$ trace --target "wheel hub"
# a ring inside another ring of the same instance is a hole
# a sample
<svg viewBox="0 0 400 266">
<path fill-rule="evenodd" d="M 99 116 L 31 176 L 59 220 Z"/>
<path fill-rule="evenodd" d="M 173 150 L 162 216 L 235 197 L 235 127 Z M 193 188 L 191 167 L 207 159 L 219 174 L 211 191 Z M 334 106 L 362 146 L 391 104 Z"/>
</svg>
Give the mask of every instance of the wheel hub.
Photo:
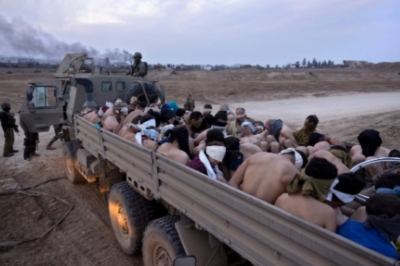
<svg viewBox="0 0 400 266">
<path fill-rule="evenodd" d="M 153 255 L 154 261 L 154 265 L 159 266 L 172 266 L 172 260 L 169 254 L 165 248 L 160 245 L 157 245 L 154 250 L 154 257 Z"/>
<path fill-rule="evenodd" d="M 118 216 L 117 214 L 118 223 L 120 227 L 123 234 L 129 235 L 129 229 L 127 217 L 124 209 L 121 204 L 119 204 L 118 209 Z"/>
</svg>

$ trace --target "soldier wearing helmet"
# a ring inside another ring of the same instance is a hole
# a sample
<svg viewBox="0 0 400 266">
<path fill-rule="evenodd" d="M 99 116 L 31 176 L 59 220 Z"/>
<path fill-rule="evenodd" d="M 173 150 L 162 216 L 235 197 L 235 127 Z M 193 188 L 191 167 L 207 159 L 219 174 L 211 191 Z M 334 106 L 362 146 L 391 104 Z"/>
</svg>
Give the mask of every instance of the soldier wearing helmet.
<svg viewBox="0 0 400 266">
<path fill-rule="evenodd" d="M 146 63 L 141 61 L 142 58 L 142 54 L 138 52 L 135 52 L 135 53 L 133 56 L 134 61 L 129 72 L 126 74 L 128 75 L 140 77 L 143 77 L 147 75 L 147 65 Z"/>
<path fill-rule="evenodd" d="M 8 103 L 2 103 L 1 106 L 2 112 L 0 112 L 0 116 L 1 126 L 4 132 L 5 143 L 4 145 L 3 156 L 6 157 L 10 157 L 14 155 L 14 153 L 18 152 L 18 150 L 14 150 L 13 146 L 14 144 L 14 131 L 18 133 L 19 133 L 19 130 L 14 117 L 14 114 L 10 112 L 12 106 Z"/>
</svg>

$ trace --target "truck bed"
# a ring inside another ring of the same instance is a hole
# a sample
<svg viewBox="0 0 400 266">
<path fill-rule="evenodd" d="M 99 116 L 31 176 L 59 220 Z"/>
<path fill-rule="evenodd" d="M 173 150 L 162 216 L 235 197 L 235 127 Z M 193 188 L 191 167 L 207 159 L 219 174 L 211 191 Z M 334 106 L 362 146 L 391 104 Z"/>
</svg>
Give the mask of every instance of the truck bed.
<svg viewBox="0 0 400 266">
<path fill-rule="evenodd" d="M 213 180 L 202 174 L 161 155 L 126 140 L 112 133 L 95 128 L 92 124 L 76 115 L 74 121 L 76 138 L 80 140 L 82 146 L 96 158 L 101 157 L 111 162 L 126 173 L 127 181 L 132 187 L 147 199 L 152 200 L 165 201 L 195 222 L 199 226 L 213 235 L 255 265 L 377 265 L 400 265 L 400 262 L 384 256 L 335 234 L 288 213 L 272 205 L 217 181 Z"/>
</svg>

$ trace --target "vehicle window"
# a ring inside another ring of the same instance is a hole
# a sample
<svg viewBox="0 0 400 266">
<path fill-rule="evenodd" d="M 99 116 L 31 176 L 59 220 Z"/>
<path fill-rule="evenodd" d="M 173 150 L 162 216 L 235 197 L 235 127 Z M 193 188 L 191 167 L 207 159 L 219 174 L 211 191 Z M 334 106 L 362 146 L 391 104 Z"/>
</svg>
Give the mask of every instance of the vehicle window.
<svg viewBox="0 0 400 266">
<path fill-rule="evenodd" d="M 105 81 L 103 82 L 102 83 L 102 91 L 107 92 L 112 91 L 112 83 L 109 81 Z"/>
<path fill-rule="evenodd" d="M 116 90 L 120 92 L 125 90 L 125 82 L 121 81 L 117 81 L 116 84 Z"/>
<path fill-rule="evenodd" d="M 64 95 L 69 95 L 70 93 L 71 88 L 71 84 L 69 83 L 67 83 L 67 84 L 64 91 Z"/>
<path fill-rule="evenodd" d="M 35 87 L 33 91 L 32 96 L 31 102 L 32 102 L 35 108 L 53 108 L 57 106 L 56 91 L 56 87 L 50 86 L 48 87 L 42 86 L 38 87 Z"/>
</svg>

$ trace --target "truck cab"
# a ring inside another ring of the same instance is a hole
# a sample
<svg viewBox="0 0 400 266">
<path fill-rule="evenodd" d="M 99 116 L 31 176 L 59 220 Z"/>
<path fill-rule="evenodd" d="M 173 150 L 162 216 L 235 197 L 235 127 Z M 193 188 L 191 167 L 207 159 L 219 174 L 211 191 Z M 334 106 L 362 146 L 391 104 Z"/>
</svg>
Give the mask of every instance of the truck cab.
<svg viewBox="0 0 400 266">
<path fill-rule="evenodd" d="M 20 116 L 21 122 L 26 130 L 30 132 L 44 132 L 49 130 L 52 125 L 61 124 L 73 125 L 72 117 L 81 111 L 83 106 L 88 99 L 89 94 L 95 104 L 92 108 L 97 108 L 105 104 L 106 101 L 113 101 L 118 98 L 129 104 L 129 100 L 133 96 L 157 94 L 163 104 L 165 91 L 163 84 L 157 85 L 158 81 L 152 81 L 145 78 L 129 76 L 122 74 L 112 74 L 104 68 L 99 67 L 95 67 L 93 59 L 82 53 L 75 53 L 73 54 L 67 54 L 53 75 L 54 79 L 52 80 L 28 83 L 26 90 L 26 97 L 21 109 Z"/>
</svg>

